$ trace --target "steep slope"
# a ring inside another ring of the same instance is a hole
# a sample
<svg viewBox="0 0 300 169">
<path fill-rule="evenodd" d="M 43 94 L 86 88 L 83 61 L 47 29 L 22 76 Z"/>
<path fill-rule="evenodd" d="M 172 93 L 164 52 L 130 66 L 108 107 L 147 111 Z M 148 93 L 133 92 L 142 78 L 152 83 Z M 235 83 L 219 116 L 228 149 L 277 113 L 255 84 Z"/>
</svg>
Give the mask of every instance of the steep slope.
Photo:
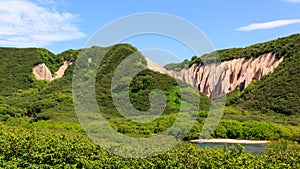
<svg viewBox="0 0 300 169">
<path fill-rule="evenodd" d="M 220 62 L 222 63 L 212 63 L 207 65 L 203 65 L 193 64 L 190 68 L 182 70 L 178 72 L 170 70 L 168 72 L 166 69 L 160 68 L 157 66 L 148 68 L 164 73 L 181 80 L 193 86 L 193 87 L 209 97 L 214 98 L 214 97 L 224 93 L 228 93 L 239 87 L 242 89 L 246 88 L 253 80 L 259 80 L 265 75 L 270 73 L 283 61 L 283 57 L 278 60 L 275 55 L 271 53 L 267 53 L 256 58 L 241 58 Z"/>
<path fill-rule="evenodd" d="M 255 110 L 260 111 L 264 113 L 279 113 L 287 115 L 300 115 L 300 78 L 300 43 L 300 37 L 297 47 L 294 49 L 295 53 L 285 58 L 283 63 L 278 67 L 274 73 L 267 76 L 262 80 L 252 85 L 252 89 L 242 93 L 239 97 L 241 98 L 235 104 L 240 106 L 249 110 Z"/>
<path fill-rule="evenodd" d="M 24 49 L 18 48 L 0 48 L 0 88 L 1 88 L 0 92 L 0 96 L 4 96 L 9 95 L 13 92 L 17 91 L 19 89 L 29 89 L 32 85 L 33 78 L 31 73 L 34 66 L 44 62 L 49 68 L 52 73 L 55 68 L 56 70 L 61 63 L 59 58 L 55 57 L 55 55 L 45 49 L 35 48 L 28 48 Z"/>
<path fill-rule="evenodd" d="M 46 65 L 45 63 L 41 63 L 37 65 L 35 65 L 33 69 L 33 73 L 36 79 L 39 80 L 43 80 L 50 81 L 54 80 L 63 76 L 65 71 L 68 67 L 68 66 L 72 64 L 72 62 L 70 61 L 64 61 L 63 66 L 62 64 L 56 72 L 55 71 L 55 76 L 52 77 L 52 75 L 49 69 Z"/>
<path fill-rule="evenodd" d="M 63 62 L 73 58 L 66 54 L 70 54 L 70 52 L 66 52 L 63 54 L 55 55 L 46 49 L 38 48 L 0 48 L 0 88 L 1 86 L 0 95 L 0 121 L 7 121 L 7 120 L 26 116 L 34 119 L 33 120 L 49 119 L 51 117 L 64 118 L 64 121 L 73 121 L 76 117 L 72 104 L 71 89 L 71 84 L 72 74 L 69 69 L 64 71 L 65 75 L 63 79 L 57 80 L 50 83 L 41 80 L 53 79 L 52 76 L 55 76 L 55 71 L 60 70 L 59 73 L 62 73 L 62 69 L 66 68 Z M 40 77 L 35 76 L 40 73 Z M 64 115 L 62 116 L 57 116 L 57 114 Z M 35 75 L 35 70 L 37 74 Z"/>
<path fill-rule="evenodd" d="M 50 56 L 58 62 L 49 62 L 50 59 L 44 54 L 48 52 L 44 49 L 7 49 L 8 55 L 2 55 L 1 59 L 7 57 L 12 60 L 20 58 L 15 58 L 15 54 L 20 54 L 24 60 L 30 60 L 30 64 L 24 64 L 12 61 L 11 66 L 16 65 L 22 66 L 20 72 L 13 74 L 11 69 L 3 78 L 13 76 L 18 78 L 24 75 L 29 78 L 28 82 L 16 84 L 10 91 L 6 91 L 8 96 L 2 95 L 0 102 L 0 120 L 7 121 L 12 118 L 26 116 L 32 118 L 32 121 L 51 119 L 57 121 L 77 122 L 76 114 L 74 110 L 72 94 L 72 79 L 74 66 L 77 58 L 81 50 L 69 50 L 57 55 Z M 168 98 L 168 102 L 164 114 L 173 114 L 179 111 L 180 101 L 180 94 L 177 86 L 177 82 L 172 78 L 162 74 L 148 70 L 145 70 L 136 76 L 130 86 L 130 94 L 132 103 L 137 110 L 146 110 L 150 108 L 149 97 L 151 90 L 157 87 L 164 91 Z M 120 62 L 129 55 L 137 52 L 137 49 L 127 44 L 120 44 L 112 47 L 106 55 L 98 69 L 96 85 L 100 85 L 96 89 L 99 106 L 107 116 L 112 117 L 120 116 L 114 106 L 111 95 L 111 81 L 114 71 Z M 207 110 L 210 102 L 209 98 L 201 95 L 201 103 L 200 105 L 202 110 Z M 89 52 L 94 56 L 101 52 L 105 48 L 97 47 L 87 48 L 82 50 Z M 144 58 L 141 56 L 138 66 L 145 64 Z M 5 81 L 5 86 L 13 86 L 13 81 Z M 32 55 L 27 56 L 26 50 L 30 51 Z M 194 92 L 186 90 L 187 93 Z M 114 86 L 115 89 L 119 86 Z M 128 77 L 122 77 L 125 79 Z"/>
<path fill-rule="evenodd" d="M 10 95 L 19 89 L 25 90 L 33 87 L 35 79 L 42 80 L 49 80 L 49 81 L 62 77 L 63 73 L 66 69 L 76 58 L 80 50 L 68 50 L 60 54 L 56 55 L 46 49 L 40 48 L 0 48 L 0 88 L 3 90 L 0 90 L 0 96 L 5 96 Z"/>
<path fill-rule="evenodd" d="M 156 72 L 146 69 L 146 62 L 144 57 L 138 53 L 137 49 L 127 44 L 113 46 L 108 52 L 105 57 L 98 69 L 96 80 L 96 91 L 99 107 L 107 116 L 115 115 L 120 116 L 118 112 L 115 108 L 114 102 L 111 95 L 110 91 L 112 90 L 116 92 L 118 97 L 123 95 L 127 95 L 124 90 L 124 84 L 114 85 L 111 79 L 116 78 L 124 82 L 128 82 L 131 73 L 140 68 L 145 69 L 137 74 L 132 80 L 129 87 L 130 93 L 130 100 L 133 105 L 137 110 L 144 111 L 148 110 L 151 106 L 149 100 L 149 96 L 151 92 L 155 89 L 159 89 L 164 92 L 167 98 L 167 104 L 164 110 L 163 114 L 171 114 L 178 113 L 180 109 L 180 103 L 185 100 L 180 98 L 181 96 L 180 92 L 179 87 L 175 79 L 169 76 Z M 128 65 L 133 65 L 128 70 L 128 66 L 122 67 L 118 70 L 124 74 L 119 77 L 115 77 L 114 74 L 119 65 L 122 61 L 135 52 L 138 56 L 138 59 L 132 61 L 128 61 Z M 208 110 L 210 102 L 209 98 L 205 97 L 204 95 L 200 94 L 200 99 L 196 102 L 200 102 L 199 106 L 201 110 Z M 182 84 L 181 86 L 184 86 L 182 90 L 192 95 L 194 91 L 187 85 Z M 95 53 L 102 48 L 96 48 L 90 49 L 95 51 Z"/>
<path fill-rule="evenodd" d="M 41 63 L 39 64 L 34 66 L 33 70 L 33 74 L 34 74 L 36 79 L 38 80 L 42 80 L 51 81 L 52 79 L 52 75 L 50 71 L 47 66 L 43 63 Z"/>
<path fill-rule="evenodd" d="M 177 70 L 184 67 L 190 67 L 186 70 L 182 70 L 178 73 L 169 69 L 168 74 L 183 80 L 187 82 L 208 96 L 213 97 L 218 93 L 234 91 L 233 93 L 229 93 L 229 97 L 227 101 L 227 105 L 232 105 L 249 110 L 253 110 L 265 113 L 279 113 L 287 115 L 300 114 L 300 109 L 299 105 L 300 97 L 300 91 L 299 93 L 300 83 L 299 77 L 300 63 L 300 34 L 296 34 L 287 37 L 281 38 L 267 42 L 253 45 L 245 48 L 236 48 L 217 51 L 218 56 L 221 58 L 222 63 L 218 65 L 212 64 L 216 61 L 216 52 L 202 56 L 201 58 L 193 57 L 191 61 L 178 64 L 171 64 L 164 67 L 171 69 Z M 215 73 L 207 70 L 213 65 L 218 71 Z M 202 60 L 206 60 L 207 63 L 213 63 L 208 65 L 203 65 Z M 212 73 L 215 77 L 210 78 L 208 74 Z M 252 81 L 260 80 L 252 85 Z M 250 84 L 250 87 L 242 90 Z"/>
</svg>

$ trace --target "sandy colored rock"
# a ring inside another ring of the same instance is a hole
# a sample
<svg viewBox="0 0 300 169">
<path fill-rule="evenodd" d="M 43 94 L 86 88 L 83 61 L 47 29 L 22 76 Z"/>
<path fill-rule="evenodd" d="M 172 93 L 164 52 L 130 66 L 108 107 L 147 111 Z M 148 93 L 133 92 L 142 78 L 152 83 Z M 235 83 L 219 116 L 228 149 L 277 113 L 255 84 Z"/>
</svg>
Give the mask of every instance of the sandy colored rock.
<svg viewBox="0 0 300 169">
<path fill-rule="evenodd" d="M 148 69 L 157 71 L 163 74 L 167 74 L 168 72 L 163 66 L 155 62 L 154 62 L 149 59 L 145 57 L 146 61 L 147 61 L 147 65 Z"/>
<path fill-rule="evenodd" d="M 63 77 L 65 71 L 68 67 L 68 66 L 72 64 L 73 63 L 69 61 L 65 61 L 63 65 L 62 66 L 61 65 L 59 69 L 55 74 L 54 80 L 55 79 Z"/>
<path fill-rule="evenodd" d="M 55 75 L 53 78 L 51 72 L 47 66 L 43 63 L 39 64 L 34 66 L 33 70 L 33 74 L 34 74 L 36 79 L 39 80 L 43 80 L 50 81 L 54 80 L 63 76 L 65 71 L 68 67 L 68 66 L 72 64 L 73 63 L 69 61 L 65 61 L 63 65 L 61 66 L 60 67 L 56 73 L 55 71 Z"/>
<path fill-rule="evenodd" d="M 207 96 L 213 98 L 220 94 L 227 93 L 232 91 L 238 87 L 245 88 L 254 80 L 260 80 L 263 76 L 268 74 L 272 72 L 283 60 L 283 58 L 279 59 L 276 58 L 275 54 L 268 53 L 255 58 L 242 58 L 225 61 L 220 63 L 216 63 L 205 65 L 200 65 L 196 64 L 192 65 L 189 69 L 184 69 L 179 72 L 165 70 L 161 65 L 156 67 L 154 63 L 148 62 L 148 68 L 152 70 L 167 74 L 171 76 L 181 80 L 191 85 L 198 90 L 203 93 Z"/>
<path fill-rule="evenodd" d="M 264 140 L 245 140 L 229 139 L 199 139 L 195 140 L 191 140 L 188 142 L 199 143 L 210 143 L 227 144 L 270 144 L 271 142 L 272 141 Z"/>
<path fill-rule="evenodd" d="M 50 71 L 47 66 L 43 63 L 39 64 L 35 66 L 34 66 L 33 70 L 33 74 L 34 74 L 36 79 L 38 80 L 42 80 L 51 81 L 52 79 L 52 75 Z"/>
</svg>

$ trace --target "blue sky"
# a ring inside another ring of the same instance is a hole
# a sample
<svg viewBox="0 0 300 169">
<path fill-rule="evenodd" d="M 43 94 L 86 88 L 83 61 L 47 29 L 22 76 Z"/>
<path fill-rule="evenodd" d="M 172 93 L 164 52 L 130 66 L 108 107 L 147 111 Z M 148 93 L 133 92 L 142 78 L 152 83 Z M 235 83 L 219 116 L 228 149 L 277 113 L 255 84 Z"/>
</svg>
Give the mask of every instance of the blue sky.
<svg viewBox="0 0 300 169">
<path fill-rule="evenodd" d="M 300 0 L 245 0 L 241 1 L 233 0 L 220 1 L 214 0 L 205 1 L 193 0 L 182 1 L 176 0 L 166 0 L 160 1 L 156 0 L 148 1 L 126 0 L 122 1 L 118 0 L 103 1 L 45 0 L 0 0 L 0 46 L 27 47 L 44 47 L 55 53 L 58 53 L 70 48 L 77 49 L 83 47 L 88 39 L 98 30 L 112 21 L 124 16 L 136 13 L 147 12 L 162 12 L 177 16 L 184 19 L 193 24 L 201 30 L 211 42 L 215 49 L 221 49 L 235 47 L 244 47 L 255 43 L 262 42 L 300 32 Z M 167 38 L 147 35 L 149 36 L 131 38 L 125 42 L 131 43 L 139 49 L 156 48 L 162 49 L 174 54 L 181 60 L 192 57 L 193 53 L 181 44 L 173 40 Z"/>
</svg>

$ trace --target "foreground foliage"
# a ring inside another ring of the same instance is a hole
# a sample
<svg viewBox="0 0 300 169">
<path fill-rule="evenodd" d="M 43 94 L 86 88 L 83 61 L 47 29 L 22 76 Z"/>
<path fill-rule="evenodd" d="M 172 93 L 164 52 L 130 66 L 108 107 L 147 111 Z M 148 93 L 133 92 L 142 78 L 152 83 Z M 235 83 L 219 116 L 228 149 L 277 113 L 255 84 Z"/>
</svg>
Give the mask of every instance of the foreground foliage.
<svg viewBox="0 0 300 169">
<path fill-rule="evenodd" d="M 54 130 L 36 129 L 30 129 L 14 128 L 1 125 L 0 136 L 0 167 L 3 168 L 299 168 L 300 152 L 298 147 L 290 148 L 279 148 L 271 149 L 267 152 L 260 155 L 256 155 L 246 152 L 241 149 L 221 149 L 200 148 L 195 144 L 182 142 L 174 148 L 163 154 L 152 157 L 138 159 L 128 159 L 108 152 L 92 142 L 83 134 L 68 132 L 59 132 Z"/>
</svg>

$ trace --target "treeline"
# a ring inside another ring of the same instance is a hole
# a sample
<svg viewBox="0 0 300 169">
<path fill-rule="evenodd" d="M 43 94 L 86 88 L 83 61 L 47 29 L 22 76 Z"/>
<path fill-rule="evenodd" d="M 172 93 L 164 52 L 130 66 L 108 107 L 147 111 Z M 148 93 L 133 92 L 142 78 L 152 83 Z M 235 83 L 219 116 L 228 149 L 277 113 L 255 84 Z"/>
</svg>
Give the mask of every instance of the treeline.
<svg viewBox="0 0 300 169">
<path fill-rule="evenodd" d="M 180 63 L 176 64 L 174 64 L 166 65 L 165 68 L 169 70 L 175 70 L 177 71 L 191 66 L 194 64 L 207 64 L 215 62 L 225 61 L 240 58 L 244 58 L 259 57 L 259 56 L 264 54 L 271 53 L 276 54 L 277 58 L 286 57 L 288 58 L 293 56 L 299 49 L 300 34 L 295 34 L 293 35 L 262 43 L 255 44 L 244 48 L 233 48 L 220 50 L 200 56 L 193 56 L 190 61 L 186 60 Z"/>
</svg>

